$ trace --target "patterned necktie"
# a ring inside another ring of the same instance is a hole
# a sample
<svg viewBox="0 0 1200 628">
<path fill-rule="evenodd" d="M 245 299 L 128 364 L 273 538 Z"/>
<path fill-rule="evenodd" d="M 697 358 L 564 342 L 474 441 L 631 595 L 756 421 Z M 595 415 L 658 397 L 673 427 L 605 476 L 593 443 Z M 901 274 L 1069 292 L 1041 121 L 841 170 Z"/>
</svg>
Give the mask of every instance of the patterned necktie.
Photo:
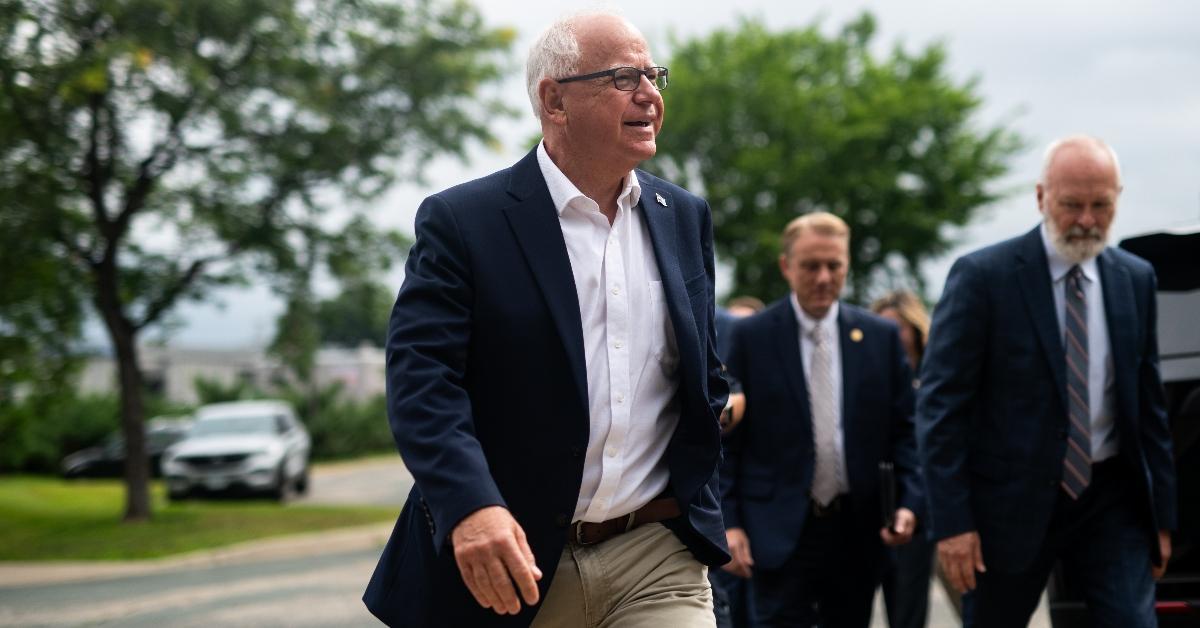
<svg viewBox="0 0 1200 628">
<path fill-rule="evenodd" d="M 825 326 L 818 324 L 810 332 L 813 348 L 808 381 L 815 454 L 816 458 L 811 495 L 819 504 L 826 505 L 838 495 L 838 465 L 836 441 L 837 435 L 832 376 L 832 344 L 825 331 Z"/>
<path fill-rule="evenodd" d="M 1078 499 L 1090 482 L 1091 474 L 1090 418 L 1088 380 L 1089 362 L 1088 357 L 1087 306 L 1083 289 L 1083 275 L 1079 266 L 1073 266 L 1069 272 L 1065 282 L 1065 328 L 1068 402 L 1068 435 L 1062 482 L 1062 487 L 1072 499 Z"/>
</svg>

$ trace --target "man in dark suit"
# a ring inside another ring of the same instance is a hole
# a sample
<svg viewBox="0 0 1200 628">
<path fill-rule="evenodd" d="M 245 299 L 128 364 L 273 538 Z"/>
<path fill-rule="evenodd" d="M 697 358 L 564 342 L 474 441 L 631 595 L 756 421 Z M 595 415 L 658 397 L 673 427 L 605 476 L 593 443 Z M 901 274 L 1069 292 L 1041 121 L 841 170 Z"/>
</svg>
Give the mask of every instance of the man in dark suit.
<svg viewBox="0 0 1200 628">
<path fill-rule="evenodd" d="M 734 326 L 729 370 L 746 395 L 746 414 L 729 440 L 721 477 L 728 540 L 733 559 L 728 569 L 743 576 L 752 575 L 757 619 L 762 626 L 868 626 L 884 545 L 907 543 L 915 529 L 922 499 L 911 418 L 913 398 L 912 376 L 894 323 L 838 300 L 849 267 L 849 227 L 838 217 L 820 211 L 797 218 L 784 230 L 779 266 L 793 293 Z M 886 461 L 895 464 L 899 497 L 891 530 L 882 526 L 879 464 Z"/>
<path fill-rule="evenodd" d="M 545 139 L 516 166 L 428 197 L 419 209 L 405 280 L 393 310 L 387 346 L 388 410 L 392 431 L 415 484 L 363 598 L 371 612 L 389 624 L 412 626 L 712 625 L 714 619 L 705 566 L 728 561 L 715 481 L 721 441 L 717 418 L 728 393 L 714 348 L 713 256 L 709 207 L 702 199 L 634 167 L 655 153 L 655 138 L 662 122 L 667 69 L 655 66 L 643 36 L 621 16 L 593 12 L 555 22 L 534 44 L 526 71 L 531 99 Z"/>
<path fill-rule="evenodd" d="M 930 523 L 944 570 L 964 596 L 964 620 L 967 626 L 1026 626 L 1056 559 L 1062 559 L 1067 576 L 1083 586 L 1093 626 L 1154 626 L 1154 579 L 1162 573 L 1170 553 L 1170 531 L 1176 520 L 1174 472 L 1157 355 L 1154 273 L 1149 263 L 1105 245 L 1121 189 L 1119 166 L 1114 151 L 1096 138 L 1075 136 L 1051 144 L 1036 192 L 1043 223 L 1029 233 L 960 258 L 951 270 L 934 319 L 922 371 L 917 416 L 923 467 L 930 495 Z"/>
</svg>

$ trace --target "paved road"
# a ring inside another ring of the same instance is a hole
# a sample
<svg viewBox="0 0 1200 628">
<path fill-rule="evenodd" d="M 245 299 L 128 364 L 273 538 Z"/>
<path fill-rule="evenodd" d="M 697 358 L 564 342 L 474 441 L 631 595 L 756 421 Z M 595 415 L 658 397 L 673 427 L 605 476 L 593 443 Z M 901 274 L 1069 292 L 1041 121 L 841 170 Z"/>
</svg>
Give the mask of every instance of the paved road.
<svg viewBox="0 0 1200 628">
<path fill-rule="evenodd" d="M 412 486 L 412 480 L 398 456 L 381 456 L 351 462 L 327 464 L 314 467 L 307 496 L 297 499 L 297 503 L 307 503 L 349 505 L 396 505 L 398 512 Z"/>
<path fill-rule="evenodd" d="M 348 530 L 262 541 L 217 551 L 163 560 L 122 563 L 70 563 L 19 565 L 0 563 L 0 626 L 224 626 L 378 626 L 359 599 L 390 529 L 390 523 Z M 411 479 L 397 459 L 381 458 L 315 468 L 309 495 L 296 503 L 356 503 L 397 505 L 397 511 L 411 485 Z M 935 586 L 931 595 L 930 628 L 947 628 L 959 625 L 943 593 Z M 885 627 L 881 605 L 877 599 L 873 628 Z M 1030 626 L 1049 626 L 1042 608 Z"/>
</svg>

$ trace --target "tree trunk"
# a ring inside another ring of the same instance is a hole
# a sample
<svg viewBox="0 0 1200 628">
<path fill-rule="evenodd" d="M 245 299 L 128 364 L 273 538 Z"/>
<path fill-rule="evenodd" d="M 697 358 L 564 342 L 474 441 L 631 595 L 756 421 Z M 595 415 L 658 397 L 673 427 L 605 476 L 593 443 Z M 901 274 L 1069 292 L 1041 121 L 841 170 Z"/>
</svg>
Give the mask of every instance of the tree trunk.
<svg viewBox="0 0 1200 628">
<path fill-rule="evenodd" d="M 145 415 L 143 377 L 138 360 L 137 331 L 125 315 L 119 298 L 116 265 L 109 261 L 99 265 L 95 276 L 97 283 L 95 302 L 108 331 L 117 362 L 122 430 L 125 444 L 124 478 L 126 487 L 125 522 L 147 521 L 151 515 L 149 495 L 149 465 L 145 442 Z"/>
<path fill-rule="evenodd" d="M 128 330 L 123 333 L 112 333 L 113 344 L 116 350 L 118 364 L 121 416 L 125 447 L 124 477 L 126 486 L 126 502 L 124 520 L 128 522 L 149 520 L 151 513 L 148 488 L 150 472 L 145 443 L 145 415 L 143 378 L 137 355 L 136 332 Z"/>
</svg>

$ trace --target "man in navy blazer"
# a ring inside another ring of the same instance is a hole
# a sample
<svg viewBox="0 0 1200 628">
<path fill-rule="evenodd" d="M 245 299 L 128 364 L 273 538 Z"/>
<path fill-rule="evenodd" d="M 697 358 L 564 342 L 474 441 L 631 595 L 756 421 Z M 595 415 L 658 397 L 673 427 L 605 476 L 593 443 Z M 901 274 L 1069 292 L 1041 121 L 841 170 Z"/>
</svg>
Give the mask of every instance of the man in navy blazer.
<svg viewBox="0 0 1200 628">
<path fill-rule="evenodd" d="M 722 493 L 728 540 L 733 559 L 726 569 L 752 578 L 757 618 L 760 626 L 868 626 L 883 553 L 882 541 L 894 545 L 910 540 L 923 505 L 911 416 L 913 404 L 912 375 L 894 323 L 838 300 L 849 267 L 849 226 L 832 214 L 817 212 L 798 217 L 784 229 L 780 267 L 793 292 L 755 315 L 735 323 L 728 368 L 747 396 L 744 420 L 729 439 L 722 471 Z M 880 462 L 892 462 L 896 479 L 895 524 L 889 529 L 883 525 L 880 473 Z"/>
<path fill-rule="evenodd" d="M 1095 137 L 1073 136 L 1050 145 L 1036 195 L 1044 223 L 1028 233 L 968 255 L 955 262 L 935 313 L 922 371 L 917 413 L 918 433 L 931 510 L 929 520 L 944 570 L 964 595 L 964 621 L 967 626 L 1026 626 L 1056 559 L 1062 559 L 1066 577 L 1083 587 L 1093 626 L 1154 626 L 1154 579 L 1161 575 L 1170 554 L 1170 531 L 1176 524 L 1175 483 L 1170 440 L 1158 367 L 1154 273 L 1148 262 L 1104 245 L 1122 187 L 1116 153 Z"/>
<path fill-rule="evenodd" d="M 530 97 L 543 129 L 544 141 L 513 167 L 426 198 L 416 215 L 416 239 L 391 319 L 387 350 L 388 418 L 401 455 L 416 481 L 363 598 L 370 611 L 389 625 L 424 626 L 570 626 L 602 621 L 624 625 L 712 625 L 713 613 L 704 567 L 728 561 L 715 474 L 721 449 L 717 415 L 728 393 L 714 349 L 714 279 L 710 211 L 703 199 L 634 167 L 654 154 L 668 72 L 652 63 L 644 37 L 624 19 L 605 12 L 566 17 L 549 28 L 532 48 L 527 69 Z"/>
</svg>

